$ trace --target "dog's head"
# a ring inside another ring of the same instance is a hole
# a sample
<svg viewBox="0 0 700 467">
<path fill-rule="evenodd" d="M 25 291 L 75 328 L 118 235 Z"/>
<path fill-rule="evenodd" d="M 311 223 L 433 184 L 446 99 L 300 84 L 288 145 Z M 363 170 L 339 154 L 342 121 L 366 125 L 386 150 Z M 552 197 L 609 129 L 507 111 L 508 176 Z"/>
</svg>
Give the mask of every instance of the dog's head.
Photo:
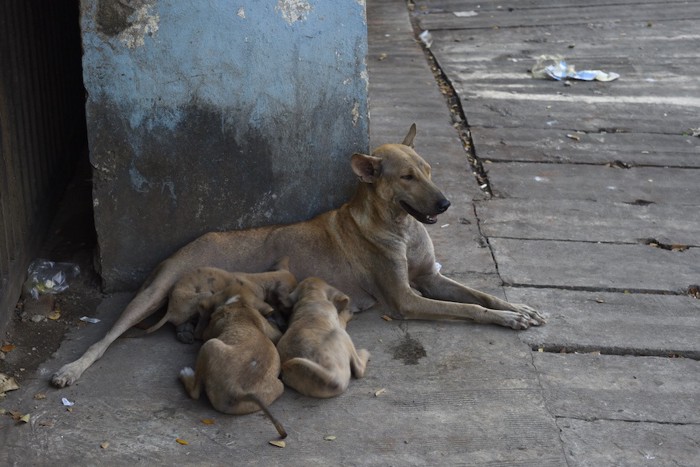
<svg viewBox="0 0 700 467">
<path fill-rule="evenodd" d="M 423 224 L 433 224 L 437 222 L 437 215 L 446 211 L 451 204 L 431 180 L 431 166 L 417 154 L 413 148 L 413 142 L 416 132 L 416 127 L 414 123 L 401 144 L 386 144 L 379 147 L 370 155 L 355 153 L 351 160 L 352 169 L 362 182 L 374 185 L 374 192 L 398 213 L 405 212 Z"/>
</svg>

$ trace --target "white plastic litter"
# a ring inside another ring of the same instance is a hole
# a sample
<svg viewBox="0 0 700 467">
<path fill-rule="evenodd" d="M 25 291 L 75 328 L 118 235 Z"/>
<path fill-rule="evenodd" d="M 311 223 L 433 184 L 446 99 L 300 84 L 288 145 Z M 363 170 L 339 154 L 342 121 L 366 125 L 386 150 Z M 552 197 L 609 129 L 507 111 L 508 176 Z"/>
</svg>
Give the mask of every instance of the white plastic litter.
<svg viewBox="0 0 700 467">
<path fill-rule="evenodd" d="M 533 78 L 550 78 L 556 80 L 571 79 L 587 81 L 597 81 L 608 82 L 618 79 L 620 75 L 613 72 L 606 72 L 599 70 L 588 70 L 576 71 L 574 66 L 567 63 L 561 56 L 555 55 L 543 55 L 537 58 L 536 64 L 532 67 L 531 71 Z"/>
</svg>

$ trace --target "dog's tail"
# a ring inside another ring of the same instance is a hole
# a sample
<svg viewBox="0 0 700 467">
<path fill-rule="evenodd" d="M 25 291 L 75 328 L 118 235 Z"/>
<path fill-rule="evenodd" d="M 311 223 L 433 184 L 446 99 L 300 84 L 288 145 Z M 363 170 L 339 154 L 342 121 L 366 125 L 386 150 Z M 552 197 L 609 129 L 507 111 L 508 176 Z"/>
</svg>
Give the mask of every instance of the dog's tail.
<svg viewBox="0 0 700 467">
<path fill-rule="evenodd" d="M 314 397 L 325 398 L 337 396 L 347 389 L 347 384 L 336 375 L 314 361 L 304 358 L 298 357 L 290 359 L 283 363 L 282 370 L 283 381 L 300 393 Z M 315 383 L 309 387 L 309 381 Z"/>
<path fill-rule="evenodd" d="M 255 394 L 250 393 L 240 398 L 240 400 L 252 402 L 259 406 L 263 413 L 268 417 L 275 427 L 280 436 L 281 440 L 287 437 L 287 433 L 283 426 L 272 414 L 266 406 Z"/>
<path fill-rule="evenodd" d="M 151 333 L 159 329 L 169 320 L 169 316 L 167 312 L 166 313 L 163 317 L 162 317 L 160 321 L 154 325 L 145 330 L 146 333 Z"/>
</svg>

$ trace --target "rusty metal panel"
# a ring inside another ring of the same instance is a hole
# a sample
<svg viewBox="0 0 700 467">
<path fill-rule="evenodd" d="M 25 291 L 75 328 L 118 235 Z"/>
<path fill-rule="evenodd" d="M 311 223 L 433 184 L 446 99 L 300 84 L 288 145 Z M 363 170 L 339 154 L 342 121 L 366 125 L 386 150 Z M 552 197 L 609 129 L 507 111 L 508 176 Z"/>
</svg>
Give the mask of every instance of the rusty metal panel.
<svg viewBox="0 0 700 467">
<path fill-rule="evenodd" d="M 84 143 L 84 90 L 82 85 L 80 59 L 79 9 L 77 0 L 67 2 L 7 0 L 0 3 L 0 329 L 6 323 L 18 297 L 27 265 L 37 253 L 53 216 L 53 212 L 81 153 L 80 148 Z"/>
</svg>

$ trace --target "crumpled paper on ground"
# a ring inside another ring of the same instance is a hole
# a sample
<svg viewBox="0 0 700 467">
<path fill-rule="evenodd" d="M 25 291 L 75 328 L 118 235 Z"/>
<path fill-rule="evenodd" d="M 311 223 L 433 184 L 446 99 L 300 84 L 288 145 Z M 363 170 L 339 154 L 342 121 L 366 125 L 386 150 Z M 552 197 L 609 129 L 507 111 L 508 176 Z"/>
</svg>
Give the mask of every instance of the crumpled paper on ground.
<svg viewBox="0 0 700 467">
<path fill-rule="evenodd" d="M 569 65 L 561 56 L 555 55 L 543 55 L 537 58 L 536 64 L 532 67 L 531 71 L 533 78 L 550 78 L 555 80 L 572 79 L 588 81 L 597 81 L 608 82 L 618 79 L 620 75 L 613 72 L 606 72 L 599 70 L 588 70 L 576 71 L 574 65 Z"/>
</svg>

